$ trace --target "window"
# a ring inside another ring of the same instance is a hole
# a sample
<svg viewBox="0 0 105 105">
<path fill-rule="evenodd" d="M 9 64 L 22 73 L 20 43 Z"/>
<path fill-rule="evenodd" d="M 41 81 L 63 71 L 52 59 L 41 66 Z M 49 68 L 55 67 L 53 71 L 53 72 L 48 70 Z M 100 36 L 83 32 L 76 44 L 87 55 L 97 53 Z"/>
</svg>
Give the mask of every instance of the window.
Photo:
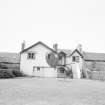
<svg viewBox="0 0 105 105">
<path fill-rule="evenodd" d="M 72 59 L 73 62 L 79 62 L 79 56 L 73 56 Z"/>
<path fill-rule="evenodd" d="M 51 54 L 48 54 L 48 59 L 51 59 Z"/>
<path fill-rule="evenodd" d="M 40 67 L 37 67 L 37 71 L 40 71 Z"/>
<path fill-rule="evenodd" d="M 35 59 L 35 53 L 28 53 L 28 54 L 27 58 L 30 59 Z"/>
</svg>

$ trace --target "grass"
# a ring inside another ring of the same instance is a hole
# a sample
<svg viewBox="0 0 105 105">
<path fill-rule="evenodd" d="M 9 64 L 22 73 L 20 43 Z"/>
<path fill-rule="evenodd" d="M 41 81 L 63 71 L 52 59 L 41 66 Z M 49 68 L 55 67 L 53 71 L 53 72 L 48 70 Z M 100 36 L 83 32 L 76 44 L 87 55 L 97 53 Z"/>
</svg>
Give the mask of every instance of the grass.
<svg viewBox="0 0 105 105">
<path fill-rule="evenodd" d="M 71 80 L 63 79 L 45 78 L 17 78 L 15 79 L 1 79 L 0 82 L 0 105 L 105 105 L 105 82 L 96 81 L 90 80 Z"/>
</svg>

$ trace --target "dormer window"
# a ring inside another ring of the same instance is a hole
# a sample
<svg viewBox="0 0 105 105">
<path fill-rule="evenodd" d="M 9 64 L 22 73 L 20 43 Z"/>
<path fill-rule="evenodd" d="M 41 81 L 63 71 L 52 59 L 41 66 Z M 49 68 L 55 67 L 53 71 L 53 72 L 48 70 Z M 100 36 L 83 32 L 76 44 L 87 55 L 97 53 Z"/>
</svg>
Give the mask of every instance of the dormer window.
<svg viewBox="0 0 105 105">
<path fill-rule="evenodd" d="M 28 59 L 35 59 L 35 53 L 28 53 L 27 58 Z"/>
<path fill-rule="evenodd" d="M 79 56 L 73 56 L 72 59 L 73 62 L 79 62 Z"/>
</svg>

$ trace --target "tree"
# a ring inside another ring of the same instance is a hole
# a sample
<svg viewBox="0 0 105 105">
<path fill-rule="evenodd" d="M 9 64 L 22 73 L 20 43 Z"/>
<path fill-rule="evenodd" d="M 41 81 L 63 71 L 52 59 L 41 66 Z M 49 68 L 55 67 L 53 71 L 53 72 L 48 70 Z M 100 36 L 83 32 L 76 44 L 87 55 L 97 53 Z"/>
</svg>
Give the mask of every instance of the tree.
<svg viewBox="0 0 105 105">
<path fill-rule="evenodd" d="M 58 59 L 57 55 L 53 53 L 49 53 L 48 55 L 47 53 L 46 60 L 47 62 L 50 66 L 55 68 L 56 66 L 57 68 L 58 63 Z"/>
</svg>

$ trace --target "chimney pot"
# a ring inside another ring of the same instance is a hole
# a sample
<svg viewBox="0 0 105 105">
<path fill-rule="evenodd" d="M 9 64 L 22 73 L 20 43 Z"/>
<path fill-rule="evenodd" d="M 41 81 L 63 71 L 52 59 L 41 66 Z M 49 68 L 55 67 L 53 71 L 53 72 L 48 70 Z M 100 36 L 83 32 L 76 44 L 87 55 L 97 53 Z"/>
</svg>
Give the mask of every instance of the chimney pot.
<svg viewBox="0 0 105 105">
<path fill-rule="evenodd" d="M 22 52 L 25 48 L 25 40 L 23 40 L 21 47 Z"/>
<path fill-rule="evenodd" d="M 82 51 L 82 45 L 80 44 L 78 44 L 77 48 L 81 53 Z"/>
<path fill-rule="evenodd" d="M 53 47 L 54 51 L 56 51 L 57 53 L 58 48 L 58 44 L 54 44 Z"/>
</svg>

